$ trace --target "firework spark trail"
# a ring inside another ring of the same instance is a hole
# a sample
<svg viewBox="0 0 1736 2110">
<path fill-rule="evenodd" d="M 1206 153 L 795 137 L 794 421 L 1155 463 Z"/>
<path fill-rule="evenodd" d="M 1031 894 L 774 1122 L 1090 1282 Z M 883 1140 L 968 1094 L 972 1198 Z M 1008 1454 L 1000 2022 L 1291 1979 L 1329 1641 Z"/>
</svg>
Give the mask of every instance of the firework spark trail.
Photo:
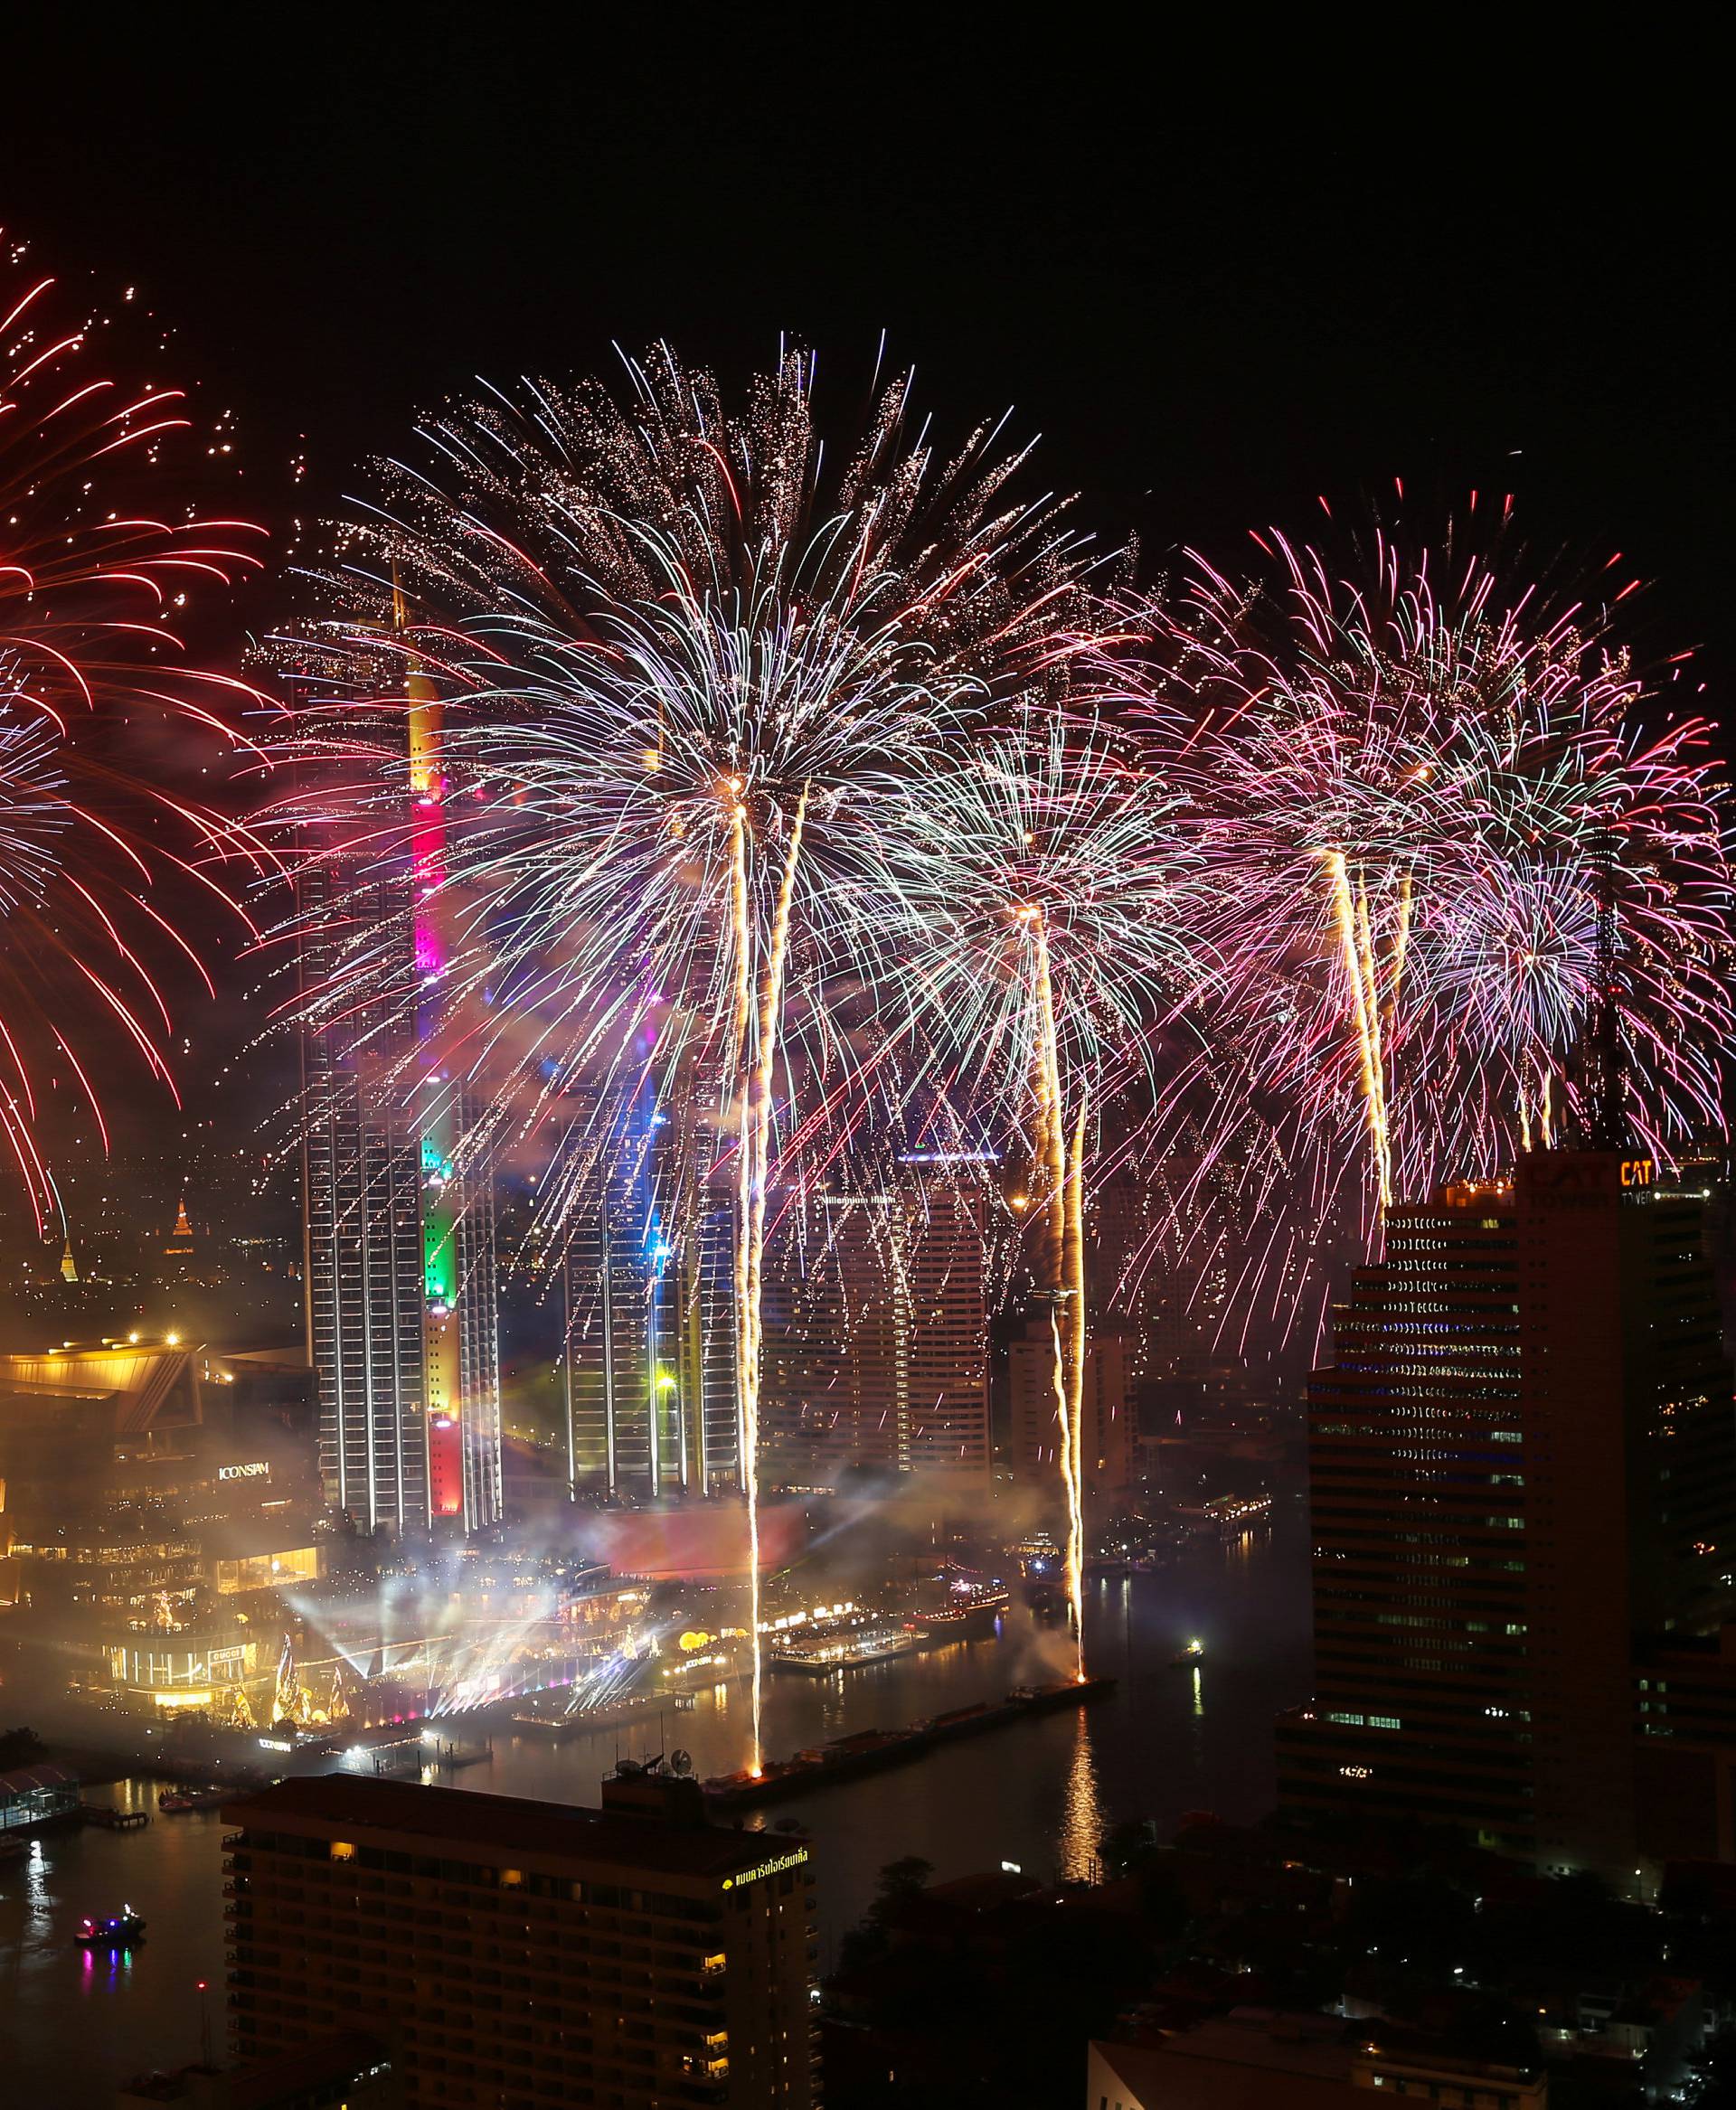
<svg viewBox="0 0 1736 2110">
<path fill-rule="evenodd" d="M 1119 662 L 1104 678 L 1146 723 L 1150 762 L 1186 794 L 1201 853 L 1219 878 L 1201 932 L 1224 966 L 1204 1054 L 1178 1068 L 1154 1138 L 1173 1137 L 1210 1098 L 1212 1122 L 1247 1163 L 1238 1207 L 1315 1220 L 1359 1197 L 1372 1232 L 1391 1198 L 1509 1164 L 1516 1150 L 1587 1122 L 1572 1078 L 1611 966 L 1599 959 L 1599 896 L 1611 893 L 1617 1011 L 1632 1133 L 1663 1158 L 1704 1130 L 1722 1133 L 1718 1052 L 1731 1038 L 1731 878 L 1725 836 L 1726 793 L 1701 721 L 1663 712 L 1609 636 L 1609 608 L 1550 595 L 1502 556 L 1472 521 L 1470 555 L 1451 542 L 1410 556 L 1385 531 L 1335 559 L 1275 534 L 1254 538 L 1270 562 L 1269 583 L 1241 588 L 1198 558 L 1175 604 L 1121 609 L 1113 626 Z"/>
<path fill-rule="evenodd" d="M 1082 1089 L 1071 1139 L 1062 1196 L 1062 1258 L 1061 1306 L 1069 1329 L 1064 1411 L 1067 1426 L 1067 1495 L 1069 1531 L 1066 1574 L 1076 1645 L 1076 1675 L 1081 1683 L 1087 1674 L 1084 1657 L 1085 1471 L 1083 1400 L 1089 1321 L 1084 1237 L 1085 1155 L 1088 1103 Z"/>
<path fill-rule="evenodd" d="M 146 894 L 166 877 L 221 900 L 237 916 L 237 937 L 257 936 L 216 875 L 231 856 L 259 872 L 269 863 L 258 844 L 216 813 L 108 760 L 115 728 L 137 713 L 201 728 L 248 747 L 222 721 L 222 707 L 255 693 L 233 677 L 160 658 L 184 650 L 172 625 L 194 589 L 229 584 L 263 561 L 242 540 L 263 532 L 245 523 L 192 515 L 169 524 L 163 481 L 192 422 L 183 391 L 123 384 L 90 369 L 111 323 L 88 313 L 70 323 L 57 281 L 29 268 L 24 245 L 8 241 L 0 251 L 0 1129 L 41 1234 L 60 1212 L 59 1194 L 39 1135 L 35 1065 L 67 1066 L 107 1147 L 108 1118 L 78 1043 L 121 1039 L 173 1094 L 166 1054 L 171 1016 L 156 956 L 165 943 L 212 988 L 201 954 Z M 165 820 L 181 848 L 157 832 Z"/>
<path fill-rule="evenodd" d="M 691 1240 L 726 1171 L 734 1193 L 736 1471 L 757 1536 L 760 1282 L 769 1198 L 835 1160 L 841 1134 L 896 1124 L 911 1079 L 873 1020 L 876 989 L 901 973 L 885 938 L 900 880 L 889 839 L 911 785 L 952 775 L 987 717 L 1041 703 L 1071 645 L 1083 559 L 1047 500 L 1024 504 L 1005 493 L 1024 456 L 995 453 L 999 429 L 981 429 L 948 464 L 904 437 L 907 382 L 884 395 L 854 457 L 824 474 L 807 359 L 791 354 L 731 411 L 711 381 L 662 349 L 628 369 L 628 395 L 538 384 L 429 422 L 435 472 L 391 469 L 384 501 L 362 512 L 325 584 L 326 613 L 283 653 L 318 672 L 320 692 L 299 722 L 300 752 L 325 768 L 317 796 L 279 824 L 347 831 L 356 893 L 403 853 L 392 814 L 402 795 L 401 705 L 380 674 L 375 610 L 394 564 L 415 613 L 410 646 L 446 701 L 451 998 L 472 993 L 475 1028 L 453 1063 L 489 1080 L 477 1149 L 534 1142 L 554 1154 L 534 1237 L 555 1254 L 610 1142 L 609 1107 L 633 1078 L 682 1114 L 682 1152 L 712 1158 L 676 1189 Z M 371 984 L 392 990 L 392 964 L 363 918 L 350 929 L 329 918 L 341 962 L 302 1015 L 355 1011 Z"/>
<path fill-rule="evenodd" d="M 1193 940 L 1192 856 L 1178 830 L 1178 802 L 1165 783 L 1130 765 L 1113 732 L 1083 705 L 978 743 L 967 767 L 910 787 L 909 816 L 893 834 L 905 865 L 896 900 L 898 947 L 907 962 L 901 994 L 922 1045 L 957 1050 L 961 1071 L 975 1082 L 977 1117 L 998 1123 L 1028 1148 L 1033 1165 L 1032 1233 L 1041 1247 L 1039 1290 L 1050 1305 L 1058 1456 L 1066 1522 L 1066 1591 L 1082 1675 L 1084 1530 L 1091 1460 L 1083 1413 L 1089 1327 L 1084 1229 L 1093 1114 L 1143 1073 L 1156 1051 L 1153 1023 L 1180 1018 L 1212 968 Z"/>
<path fill-rule="evenodd" d="M 743 1453 L 742 1474 L 748 1515 L 750 1613 L 751 1666 L 751 1770 L 760 1766 L 763 1663 L 760 1615 L 759 1485 L 761 1369 L 763 1344 L 762 1298 L 767 1193 L 770 1173 L 771 1126 L 793 899 L 811 786 L 805 782 L 797 799 L 773 918 L 770 949 L 760 1013 L 757 1061 L 743 1103 L 742 1178 L 746 1212 L 743 1239 L 745 1292 L 738 1317 L 741 1341 L 740 1378 Z"/>
<path fill-rule="evenodd" d="M 1038 1193 L 1038 1219 L 1049 1256 L 1044 1280 L 1052 1296 L 1053 1384 L 1058 1429 L 1057 1453 L 1067 1513 L 1064 1585 L 1076 1652 L 1076 1675 L 1083 1679 L 1084 1468 L 1083 1386 L 1088 1333 L 1082 1214 L 1083 1162 L 1087 1107 L 1082 1090 L 1074 1120 L 1069 1121 L 1061 1074 L 1053 982 L 1045 916 L 1040 904 L 1025 904 L 1016 913 L 1030 929 L 1036 1017 L 1035 1050 L 1036 1095 L 1033 1143 L 1043 1173 Z"/>
</svg>

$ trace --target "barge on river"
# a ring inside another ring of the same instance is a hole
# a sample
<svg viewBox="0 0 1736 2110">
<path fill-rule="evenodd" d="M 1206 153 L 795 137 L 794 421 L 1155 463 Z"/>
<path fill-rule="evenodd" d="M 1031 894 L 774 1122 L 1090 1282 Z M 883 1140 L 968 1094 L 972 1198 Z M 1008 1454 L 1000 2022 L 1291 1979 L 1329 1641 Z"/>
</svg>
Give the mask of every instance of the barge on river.
<svg viewBox="0 0 1736 2110">
<path fill-rule="evenodd" d="M 1115 1691 L 1117 1680 L 1106 1676 L 1013 1690 L 1000 1701 L 980 1701 L 898 1729 L 866 1730 L 797 1754 L 793 1759 L 767 1762 L 759 1776 L 744 1772 L 706 1779 L 703 1788 L 708 1806 L 715 1811 L 731 1811 L 776 1801 L 859 1777 L 919 1758 L 935 1748 L 1033 1717 L 1105 1699 Z"/>
</svg>

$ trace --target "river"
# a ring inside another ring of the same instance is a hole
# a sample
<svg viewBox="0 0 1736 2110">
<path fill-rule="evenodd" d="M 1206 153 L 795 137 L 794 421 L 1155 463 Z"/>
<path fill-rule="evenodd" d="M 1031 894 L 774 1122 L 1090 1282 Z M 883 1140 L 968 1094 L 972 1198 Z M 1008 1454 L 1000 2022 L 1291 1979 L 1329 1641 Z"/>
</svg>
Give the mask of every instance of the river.
<svg viewBox="0 0 1736 2110">
<path fill-rule="evenodd" d="M 1306 1697 L 1309 1682 L 1307 1554 L 1300 1504 L 1281 1504 L 1272 1532 L 1201 1548 L 1165 1573 L 1092 1581 L 1087 1612 L 1090 1669 L 1119 1679 L 1116 1695 L 1085 1710 L 1031 1719 L 937 1752 L 920 1762 L 754 1813 L 754 1823 L 794 1814 L 811 1835 L 819 1883 L 823 1964 L 870 1899 L 879 1867 L 897 1856 L 921 1855 L 944 1877 L 1015 1862 L 1033 1876 L 1087 1875 L 1105 1821 L 1142 1814 L 1167 1828 L 1186 1810 L 1208 1807 L 1234 1821 L 1255 1818 L 1273 1800 L 1273 1713 Z M 205 2001 L 217 2049 L 222 2045 L 222 1818 L 212 1813 L 159 1817 L 143 1832 L 74 1832 L 49 1836 L 34 1859 L 0 1866 L 0 2100 L 108 2110 L 116 2084 L 133 2072 L 196 2058 Z M 870 1726 L 896 1726 L 1055 1672 L 1055 1640 L 1015 1610 L 998 1636 L 820 1681 L 787 1675 L 767 1681 L 764 1741 L 775 1756 Z M 619 1756 L 645 1756 L 657 1737 L 646 1726 L 561 1743 L 496 1737 L 492 1757 L 453 1776 L 460 1788 L 594 1804 L 598 1781 Z M 749 1695 L 735 1685 L 701 1695 L 695 1710 L 665 1718 L 668 1736 L 689 1750 L 701 1775 L 741 1764 Z M 149 1920 L 148 1939 L 129 1962 L 86 1957 L 71 1941 L 78 1918 L 127 1904 Z M 152 1784 L 129 1779 L 89 1797 L 154 1808 Z M 1178 1669 L 1170 1659 L 1194 1635 L 1207 1647 L 1203 1668 Z"/>
</svg>

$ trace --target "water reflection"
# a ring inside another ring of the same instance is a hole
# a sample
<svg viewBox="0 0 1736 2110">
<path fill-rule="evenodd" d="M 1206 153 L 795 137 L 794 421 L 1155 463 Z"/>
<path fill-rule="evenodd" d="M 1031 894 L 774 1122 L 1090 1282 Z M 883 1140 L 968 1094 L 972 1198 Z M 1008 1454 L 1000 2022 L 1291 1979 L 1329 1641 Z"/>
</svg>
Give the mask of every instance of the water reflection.
<svg viewBox="0 0 1736 2110">
<path fill-rule="evenodd" d="M 41 1838 L 33 1841 L 29 1856 L 24 1866 L 23 1897 L 24 1907 L 24 1939 L 34 1942 L 45 1939 L 50 1930 L 56 1898 L 50 1888 L 52 1865 L 45 1857 Z"/>
<path fill-rule="evenodd" d="M 1095 1875 L 1105 1819 L 1089 1713 L 1081 1708 L 1076 1718 L 1076 1729 L 1063 1788 L 1058 1845 L 1058 1868 L 1062 1879 L 1089 1880 Z"/>
</svg>

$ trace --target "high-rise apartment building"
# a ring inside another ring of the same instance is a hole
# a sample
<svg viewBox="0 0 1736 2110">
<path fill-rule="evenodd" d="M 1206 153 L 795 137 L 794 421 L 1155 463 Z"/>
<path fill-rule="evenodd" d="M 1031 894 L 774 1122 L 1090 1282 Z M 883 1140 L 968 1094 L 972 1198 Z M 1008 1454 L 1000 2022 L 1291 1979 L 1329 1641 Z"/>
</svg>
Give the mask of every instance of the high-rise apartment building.
<svg viewBox="0 0 1736 2110">
<path fill-rule="evenodd" d="M 502 1504 L 494 1185 L 470 1149 L 476 1107 L 444 1060 L 451 937 L 439 919 L 446 839 L 440 707 L 429 683 L 412 674 L 407 720 L 408 805 L 396 867 L 373 834 L 366 878 L 309 862 L 299 875 L 308 1338 L 321 1393 L 321 1463 L 328 1499 L 365 1530 L 418 1536 L 438 1527 L 476 1531 L 497 1521 Z"/>
<path fill-rule="evenodd" d="M 865 1186 L 814 1197 L 779 1224 L 764 1290 L 765 1345 L 762 1415 L 765 1465 L 773 1479 L 803 1487 L 834 1487 L 848 1467 L 862 1465 L 909 1470 L 908 1389 L 910 1342 L 901 1212 L 892 1195 Z"/>
<path fill-rule="evenodd" d="M 913 1158 L 907 1164 L 905 1276 L 909 1333 L 907 1376 L 909 1463 L 916 1470 L 986 1481 L 991 1461 L 985 1197 L 980 1188 L 962 1183 L 941 1163 Z"/>
<path fill-rule="evenodd" d="M 959 1179 L 952 1159 L 912 1153 L 882 1185 L 861 1184 L 808 1198 L 785 1215 L 768 1273 L 764 1411 L 769 1462 L 780 1477 L 805 1485 L 830 1485 L 850 1465 L 943 1474 L 961 1484 L 987 1482 L 989 1465 L 987 1283 L 982 1195 Z"/>
<path fill-rule="evenodd" d="M 1536 1152 L 1521 1158 L 1514 1180 L 1459 1185 L 1389 1212 L 1382 1260 L 1360 1269 L 1335 1321 L 1334 1361 L 1309 1385 L 1309 1465 L 1313 1525 L 1316 1699 L 1279 1725 L 1280 1802 L 1297 1813 L 1416 1814 L 1458 1824 L 1545 1865 L 1630 1872 L 1645 1832 L 1636 1798 L 1637 1659 L 1716 1630 L 1729 1613 L 1736 1521 L 1736 1410 L 1703 1239 L 1704 1198 L 1662 1179 L 1647 1156 L 1590 1150 Z"/>
<path fill-rule="evenodd" d="M 1008 1343 L 1005 1377 L 1006 1464 L 1015 1478 L 1058 1490 L 1060 1427 L 1053 1325 L 1047 1312 L 1027 1319 Z M 1081 1389 L 1081 1427 L 1083 1479 L 1087 1498 L 1112 1498 L 1127 1488 L 1134 1478 L 1134 1434 L 1127 1402 L 1127 1342 L 1119 1332 L 1107 1329 L 1088 1335 Z"/>
<path fill-rule="evenodd" d="M 621 1108 L 595 1151 L 596 1163 L 569 1218 L 564 1255 L 566 1297 L 566 1376 L 571 1465 L 574 1487 L 649 1498 L 687 1487 L 693 1467 L 681 1407 L 681 1338 L 676 1300 L 679 1280 L 661 1192 L 661 1119 L 648 1088 Z"/>
<path fill-rule="evenodd" d="M 739 1485 L 734 1293 L 734 1195 L 727 1187 L 707 1185 L 692 1162 L 693 1144 L 645 1086 L 624 1100 L 593 1138 L 584 1178 L 572 1184 L 564 1238 L 567 1397 L 571 1478 L 575 1491 L 647 1500 L 675 1494 L 727 1493 Z"/>
<path fill-rule="evenodd" d="M 340 2030 L 363 2030 L 390 2046 L 407 2110 L 470 2110 L 481 2103 L 529 2110 L 590 2103 L 626 2110 L 692 2104 L 766 2110 L 804 2110 L 816 2099 L 811 1993 L 816 1956 L 811 1850 L 801 1837 L 712 1827 L 696 1783 L 644 1772 L 606 1782 L 600 1810 L 337 1775 L 292 1779 L 226 1805 L 228 1863 L 231 2018 L 238 2056 L 252 2060 Z"/>
</svg>

